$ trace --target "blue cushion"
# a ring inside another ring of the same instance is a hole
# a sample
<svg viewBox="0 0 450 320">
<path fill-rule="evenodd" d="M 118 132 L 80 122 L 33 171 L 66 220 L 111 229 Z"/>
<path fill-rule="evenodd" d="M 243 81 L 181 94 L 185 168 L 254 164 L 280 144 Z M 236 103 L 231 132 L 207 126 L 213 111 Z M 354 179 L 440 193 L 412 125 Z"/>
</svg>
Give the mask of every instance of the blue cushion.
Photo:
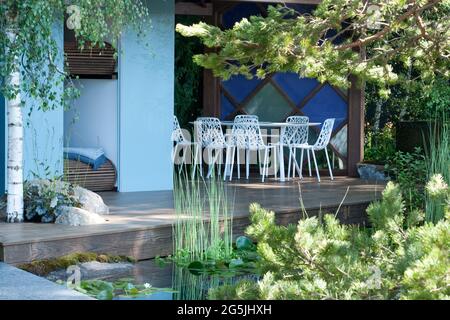
<svg viewBox="0 0 450 320">
<path fill-rule="evenodd" d="M 92 166 L 93 170 L 96 170 L 104 164 L 107 160 L 107 158 L 103 155 L 99 156 L 98 158 L 94 159 L 89 158 L 76 153 L 65 153 L 65 158 L 82 162 Z"/>
</svg>

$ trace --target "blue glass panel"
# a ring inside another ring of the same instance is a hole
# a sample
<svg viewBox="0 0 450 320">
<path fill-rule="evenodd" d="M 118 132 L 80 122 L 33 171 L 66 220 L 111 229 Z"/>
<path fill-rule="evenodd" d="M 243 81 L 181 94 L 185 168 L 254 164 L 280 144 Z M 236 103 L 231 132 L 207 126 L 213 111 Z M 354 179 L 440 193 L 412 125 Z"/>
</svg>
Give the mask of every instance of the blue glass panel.
<svg viewBox="0 0 450 320">
<path fill-rule="evenodd" d="M 250 80 L 241 75 L 237 75 L 226 81 L 223 81 L 222 84 L 227 91 L 240 103 L 252 92 L 261 81 L 260 79 L 254 78 Z"/>
<path fill-rule="evenodd" d="M 221 94 L 221 119 L 223 120 L 229 115 L 233 112 L 235 111 L 235 107 L 233 105 L 224 95 L 225 94 Z"/>
<path fill-rule="evenodd" d="M 335 90 L 331 86 L 327 84 L 309 101 L 301 111 L 310 118 L 310 122 L 322 122 L 328 118 L 336 118 L 334 128 L 335 130 L 343 122 L 347 119 L 347 104 Z"/>
<path fill-rule="evenodd" d="M 261 121 L 283 121 L 286 117 L 292 110 L 289 104 L 277 90 L 272 84 L 268 83 L 249 101 L 245 107 L 245 109 L 248 114 L 257 115 Z"/>
<path fill-rule="evenodd" d="M 300 78 L 298 74 L 294 73 L 278 73 L 272 77 L 272 78 L 285 92 L 297 106 L 315 87 L 319 84 L 317 80 L 309 78 Z"/>
<path fill-rule="evenodd" d="M 224 13 L 222 17 L 222 23 L 225 28 L 232 28 L 235 22 L 239 21 L 243 18 L 247 18 L 252 15 L 260 15 L 261 12 L 257 5 L 253 3 L 240 3 Z"/>
</svg>

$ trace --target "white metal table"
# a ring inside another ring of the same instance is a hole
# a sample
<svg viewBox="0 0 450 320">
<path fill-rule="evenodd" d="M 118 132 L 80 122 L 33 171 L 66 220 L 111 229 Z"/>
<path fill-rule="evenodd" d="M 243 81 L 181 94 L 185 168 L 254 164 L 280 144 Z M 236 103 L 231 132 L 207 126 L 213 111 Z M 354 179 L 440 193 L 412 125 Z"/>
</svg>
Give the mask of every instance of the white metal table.
<svg viewBox="0 0 450 320">
<path fill-rule="evenodd" d="M 311 122 L 302 124 L 296 123 L 278 122 L 274 122 L 260 121 L 259 124 L 260 127 L 269 128 L 280 128 L 280 132 L 281 134 L 281 129 L 286 127 L 309 126 L 307 127 L 317 126 L 321 124 L 320 122 Z M 279 146 L 280 166 L 279 171 L 280 169 L 280 181 L 285 182 L 284 156 L 284 146 L 280 142 Z M 235 121 L 221 121 L 221 125 L 228 127 L 232 127 Z M 225 170 L 225 176 L 230 171 L 227 167 Z M 198 123 L 197 121 L 189 122 L 194 125 Z M 244 124 L 239 124 L 242 125 Z"/>
</svg>

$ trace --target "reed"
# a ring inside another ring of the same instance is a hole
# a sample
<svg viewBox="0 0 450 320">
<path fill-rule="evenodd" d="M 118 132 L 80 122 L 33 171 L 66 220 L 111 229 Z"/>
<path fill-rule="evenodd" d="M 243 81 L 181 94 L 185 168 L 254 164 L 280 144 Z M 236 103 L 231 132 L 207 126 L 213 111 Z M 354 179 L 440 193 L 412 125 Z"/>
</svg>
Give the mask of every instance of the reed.
<svg viewBox="0 0 450 320">
<path fill-rule="evenodd" d="M 431 182 L 436 175 L 441 175 L 445 184 L 450 185 L 450 121 L 446 112 L 442 112 L 434 118 L 438 119 L 430 128 L 430 137 L 428 147 L 426 151 L 427 180 Z M 433 222 L 435 223 L 444 217 L 444 213 L 442 200 L 431 193 L 433 192 L 427 192 L 426 196 L 425 217 L 426 221 Z"/>
<path fill-rule="evenodd" d="M 232 214 L 230 214 L 230 206 L 228 198 L 227 190 L 222 179 L 215 174 L 214 169 L 211 178 L 206 180 L 202 178 L 192 180 L 186 170 L 177 170 L 174 175 L 174 204 L 176 215 L 176 220 L 173 228 L 174 257 L 179 261 L 189 262 L 194 261 L 219 260 L 223 260 L 231 257 L 232 251 Z"/>
</svg>

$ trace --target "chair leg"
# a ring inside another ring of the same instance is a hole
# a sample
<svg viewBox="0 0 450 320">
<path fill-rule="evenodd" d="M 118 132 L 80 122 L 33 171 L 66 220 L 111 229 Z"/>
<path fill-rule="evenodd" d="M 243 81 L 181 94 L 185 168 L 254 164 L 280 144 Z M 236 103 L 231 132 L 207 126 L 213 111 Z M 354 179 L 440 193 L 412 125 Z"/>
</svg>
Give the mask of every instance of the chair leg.
<svg viewBox="0 0 450 320">
<path fill-rule="evenodd" d="M 297 148 L 294 148 L 293 151 L 292 159 L 293 163 L 292 161 L 292 166 L 293 178 L 295 178 L 295 168 L 296 160 Z"/>
<path fill-rule="evenodd" d="M 292 147 L 289 147 L 289 153 L 288 166 L 288 170 L 287 177 L 289 180 L 291 173 L 291 169 L 292 153 Z M 281 159 L 280 160 L 281 162 Z"/>
<path fill-rule="evenodd" d="M 312 149 L 311 148 L 312 157 L 313 155 L 313 160 L 315 165 L 317 177 L 318 178 L 318 182 L 320 182 L 320 176 L 318 168 L 316 159 L 314 150 Z"/>
<path fill-rule="evenodd" d="M 192 175 L 192 179 L 194 179 L 197 165 L 198 155 L 199 149 L 199 145 L 195 145 L 194 157 L 193 166 Z"/>
<path fill-rule="evenodd" d="M 333 174 L 332 173 L 332 169 L 330 163 L 329 157 L 328 154 L 326 146 L 325 148 L 325 152 L 328 166 L 331 180 L 334 180 Z"/>
<path fill-rule="evenodd" d="M 250 157 L 250 151 L 248 148 L 246 151 L 246 178 L 248 181 L 249 177 L 249 173 Z"/>
<path fill-rule="evenodd" d="M 266 174 L 267 164 L 267 158 L 268 152 L 268 148 L 266 148 L 264 154 L 263 172 L 262 175 L 262 182 L 264 182 Z"/>
<path fill-rule="evenodd" d="M 240 179 L 240 154 L 239 150 L 240 151 L 238 147 L 236 147 L 237 159 L 237 165 L 238 179 Z"/>
<path fill-rule="evenodd" d="M 273 148 L 271 152 L 273 152 L 274 158 L 273 156 L 274 160 L 274 168 L 275 172 L 274 173 L 275 179 L 277 179 L 277 170 L 278 172 L 277 163 L 277 148 L 275 148 L 277 147 Z"/>
<path fill-rule="evenodd" d="M 226 181 L 227 175 L 228 173 L 229 175 L 229 168 L 230 162 L 229 164 L 230 151 L 230 147 L 228 147 L 226 148 L 225 157 L 225 162 L 224 169 L 223 180 Z"/>
<path fill-rule="evenodd" d="M 300 179 L 303 179 L 302 171 L 303 163 L 304 150 L 302 147 L 301 151 L 300 164 Z"/>
<path fill-rule="evenodd" d="M 306 149 L 308 162 L 309 174 L 310 178 L 312 176 L 311 163 L 310 158 L 309 149 Z"/>
<path fill-rule="evenodd" d="M 229 181 L 232 181 L 232 177 L 234 168 L 234 159 L 235 155 L 236 147 L 232 147 L 231 162 L 230 170 L 229 175 Z"/>
</svg>

